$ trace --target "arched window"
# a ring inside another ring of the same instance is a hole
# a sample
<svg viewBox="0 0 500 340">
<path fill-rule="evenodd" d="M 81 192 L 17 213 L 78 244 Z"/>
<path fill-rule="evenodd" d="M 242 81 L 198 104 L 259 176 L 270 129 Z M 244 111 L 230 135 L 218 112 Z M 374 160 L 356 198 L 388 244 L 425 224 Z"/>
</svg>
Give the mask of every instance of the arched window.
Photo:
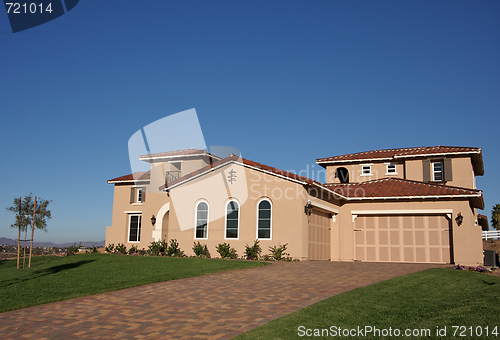
<svg viewBox="0 0 500 340">
<path fill-rule="evenodd" d="M 225 238 L 230 239 L 237 239 L 239 230 L 238 231 L 239 225 L 239 204 L 235 200 L 228 202 L 226 209 L 226 234 Z"/>
<path fill-rule="evenodd" d="M 257 239 L 271 239 L 271 231 L 272 211 L 271 202 L 265 199 L 258 204 L 258 226 Z"/>
<path fill-rule="evenodd" d="M 203 202 L 198 203 L 196 210 L 196 223 L 195 238 L 198 239 L 207 239 L 208 235 L 208 205 L 206 202 L 202 201 Z"/>
<path fill-rule="evenodd" d="M 335 178 L 339 178 L 341 184 L 342 183 L 349 183 L 349 174 L 348 170 L 344 167 L 341 167 L 337 169 L 335 173 Z"/>
</svg>

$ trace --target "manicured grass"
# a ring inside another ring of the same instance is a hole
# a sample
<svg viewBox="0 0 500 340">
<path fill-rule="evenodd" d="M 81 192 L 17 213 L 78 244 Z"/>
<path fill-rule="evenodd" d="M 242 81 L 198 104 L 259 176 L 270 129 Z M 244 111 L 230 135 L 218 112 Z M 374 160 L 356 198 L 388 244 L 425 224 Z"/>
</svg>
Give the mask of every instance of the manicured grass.
<svg viewBox="0 0 500 340">
<path fill-rule="evenodd" d="M 333 336 L 331 332 L 329 338 L 350 338 L 389 339 L 398 337 L 384 336 L 376 336 L 372 333 L 363 333 L 363 337 L 356 331 L 359 325 L 363 330 L 365 326 L 376 327 L 381 330 L 391 328 L 401 330 L 401 338 L 434 338 L 438 339 L 461 338 L 479 338 L 474 335 L 482 329 L 483 334 L 481 338 L 486 338 L 486 327 L 488 327 L 489 338 L 500 338 L 500 278 L 484 274 L 442 268 L 444 269 L 432 269 L 400 277 L 335 296 L 283 317 L 243 334 L 235 339 L 287 339 L 326 338 L 321 336 L 299 336 L 298 326 L 304 326 L 302 334 L 309 328 L 314 335 L 314 329 L 326 329 L 335 326 L 344 329 L 356 329 L 355 336 Z M 407 329 L 430 329 L 432 337 L 420 336 L 405 337 L 403 332 Z M 442 328 L 446 326 L 446 336 L 436 336 L 436 327 Z M 466 326 L 465 332 L 461 333 L 464 329 L 459 329 L 453 337 L 455 329 L 451 326 Z M 490 334 L 496 327 L 497 335 Z M 470 335 L 472 325 L 473 336 Z"/>
<path fill-rule="evenodd" d="M 189 258 L 173 258 L 92 254 L 79 254 L 63 258 L 54 256 L 42 256 L 32 258 L 32 267 L 21 269 L 16 269 L 16 260 L 0 261 L 0 312 L 12 310 L 58 301 L 152 283 L 238 269 L 257 267 L 266 264 L 260 262 Z"/>
</svg>

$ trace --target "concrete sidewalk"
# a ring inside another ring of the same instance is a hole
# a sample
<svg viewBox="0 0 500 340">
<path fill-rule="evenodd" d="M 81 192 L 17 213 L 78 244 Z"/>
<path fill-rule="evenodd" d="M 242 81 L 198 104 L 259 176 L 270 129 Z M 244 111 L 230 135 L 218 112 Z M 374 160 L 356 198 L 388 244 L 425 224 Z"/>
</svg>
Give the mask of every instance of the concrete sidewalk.
<svg viewBox="0 0 500 340">
<path fill-rule="evenodd" d="M 0 314 L 0 338 L 5 339 L 114 339 L 228 339 L 280 317 L 337 294 L 402 275 L 444 265 L 379 263 L 307 261 L 303 262 L 282 262 L 263 267 L 201 276 L 153 284 L 28 308 Z"/>
</svg>

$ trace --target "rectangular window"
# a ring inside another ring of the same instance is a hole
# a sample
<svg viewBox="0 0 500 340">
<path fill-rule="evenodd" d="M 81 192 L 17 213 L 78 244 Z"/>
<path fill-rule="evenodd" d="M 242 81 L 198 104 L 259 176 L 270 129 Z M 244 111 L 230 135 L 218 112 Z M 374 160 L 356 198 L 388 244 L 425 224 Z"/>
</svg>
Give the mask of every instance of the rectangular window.
<svg viewBox="0 0 500 340">
<path fill-rule="evenodd" d="M 386 173 L 387 174 L 397 174 L 396 171 L 396 165 L 394 164 L 387 164 Z"/>
<path fill-rule="evenodd" d="M 141 215 L 129 215 L 129 242 L 140 242 L 141 222 Z"/>
<path fill-rule="evenodd" d="M 371 175 L 371 165 L 362 165 L 362 175 Z"/>
<path fill-rule="evenodd" d="M 432 163 L 433 177 L 433 181 L 443 181 L 443 167 L 442 162 L 434 162 Z"/>
<path fill-rule="evenodd" d="M 136 202 L 142 202 L 142 194 L 143 196 L 142 188 L 137 188 L 136 191 L 137 193 Z"/>
</svg>

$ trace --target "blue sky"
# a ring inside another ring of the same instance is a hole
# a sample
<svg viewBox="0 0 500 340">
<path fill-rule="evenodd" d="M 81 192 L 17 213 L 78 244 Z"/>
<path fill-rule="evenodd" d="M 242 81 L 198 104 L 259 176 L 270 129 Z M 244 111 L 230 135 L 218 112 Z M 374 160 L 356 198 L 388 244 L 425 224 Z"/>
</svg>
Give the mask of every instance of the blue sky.
<svg viewBox="0 0 500 340">
<path fill-rule="evenodd" d="M 16 238 L 13 214 L 5 211 L 15 197 L 33 194 L 53 201 L 50 206 L 53 214 L 46 234 L 38 232 L 36 240 L 58 242 L 99 241 L 104 239 L 106 226 L 111 224 L 113 189 L 106 181 L 130 172 L 127 143 L 132 134 L 142 127 L 163 117 L 192 108 L 196 109 L 207 145 L 229 145 L 241 150 L 243 157 L 286 170 L 320 170 L 314 163 L 316 158 L 383 148 L 444 145 L 482 147 L 486 175 L 477 178 L 478 188 L 483 190 L 486 207 L 483 213 L 490 219 L 491 206 L 500 202 L 500 187 L 495 171 L 499 168 L 500 92 L 500 2 L 496 1 L 342 1 L 181 1 L 82 0 L 72 11 L 53 21 L 26 31 L 12 34 L 5 11 L 0 10 L 0 138 L 1 176 L 4 180 L 0 197 L 0 236 Z"/>
</svg>

